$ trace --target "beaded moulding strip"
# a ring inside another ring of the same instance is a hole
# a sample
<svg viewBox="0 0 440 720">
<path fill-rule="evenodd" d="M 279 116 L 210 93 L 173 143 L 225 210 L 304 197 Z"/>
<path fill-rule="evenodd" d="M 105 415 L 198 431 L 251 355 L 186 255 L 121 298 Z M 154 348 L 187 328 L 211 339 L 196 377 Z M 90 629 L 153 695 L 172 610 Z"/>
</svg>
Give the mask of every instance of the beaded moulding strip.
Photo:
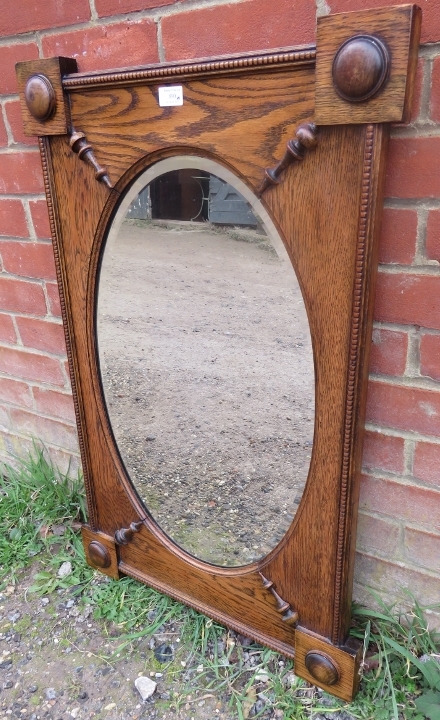
<svg viewBox="0 0 440 720">
<path fill-rule="evenodd" d="M 63 88 L 69 91 L 102 84 L 130 84 L 152 80 L 172 80 L 178 77 L 209 74 L 223 72 L 227 74 L 242 71 L 248 68 L 264 70 L 267 66 L 280 65 L 314 65 L 316 54 L 316 49 L 313 45 L 299 49 L 292 48 L 282 52 L 261 53 L 257 55 L 250 55 L 208 60 L 198 60 L 181 64 L 174 63 L 148 66 L 144 68 L 123 70 L 114 72 L 102 73 L 72 74 L 64 77 L 62 81 Z"/>
</svg>

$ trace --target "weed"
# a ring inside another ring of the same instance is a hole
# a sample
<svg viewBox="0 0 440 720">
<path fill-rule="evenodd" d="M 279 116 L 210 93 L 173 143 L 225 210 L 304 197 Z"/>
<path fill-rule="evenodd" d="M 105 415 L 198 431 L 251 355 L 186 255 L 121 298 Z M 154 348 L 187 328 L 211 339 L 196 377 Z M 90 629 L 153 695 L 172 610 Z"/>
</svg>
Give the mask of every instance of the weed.
<svg viewBox="0 0 440 720">
<path fill-rule="evenodd" d="M 364 675 L 362 696 L 355 702 L 361 706 L 364 699 L 375 705 L 377 720 L 398 720 L 402 718 L 410 720 L 422 720 L 426 717 L 432 720 L 440 720 L 440 690 L 439 635 L 429 630 L 423 610 L 413 597 L 409 596 L 412 607 L 410 611 L 401 611 L 395 606 L 387 606 L 376 594 L 375 599 L 380 611 L 357 607 L 354 615 L 356 624 L 352 634 L 364 640 L 365 650 L 368 644 L 372 647 L 369 663 L 373 665 L 373 670 Z M 434 702 L 438 703 L 436 709 L 432 710 Z"/>
<path fill-rule="evenodd" d="M 62 539 L 63 541 L 60 548 L 59 537 L 48 538 L 45 543 L 45 548 L 48 552 L 44 564 L 44 569 L 36 573 L 33 577 L 34 583 L 30 586 L 28 591 L 37 593 L 41 595 L 47 595 L 57 590 L 74 587 L 77 593 L 83 592 L 86 585 L 91 582 L 95 574 L 93 570 L 87 565 L 81 540 L 72 529 L 66 528 Z M 70 570 L 67 574 L 60 577 L 59 572 L 64 563 L 70 563 Z"/>
<path fill-rule="evenodd" d="M 69 478 L 68 473 L 63 474 L 48 460 L 44 451 L 35 443 L 31 454 L 26 459 L 16 458 L 15 465 L 4 465 L 0 479 L 0 519 L 2 530 L 0 537 L 0 578 L 28 564 L 30 559 L 46 546 L 43 529 L 46 525 L 67 523 L 73 520 L 85 518 L 85 502 L 81 477 Z"/>
</svg>

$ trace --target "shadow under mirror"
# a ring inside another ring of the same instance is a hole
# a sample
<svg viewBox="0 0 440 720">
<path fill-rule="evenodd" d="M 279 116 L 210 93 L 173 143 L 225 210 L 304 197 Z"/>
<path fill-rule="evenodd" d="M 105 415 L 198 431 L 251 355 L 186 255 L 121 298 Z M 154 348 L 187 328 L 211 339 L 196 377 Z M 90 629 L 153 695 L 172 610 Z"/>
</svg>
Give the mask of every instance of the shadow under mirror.
<svg viewBox="0 0 440 720">
<path fill-rule="evenodd" d="M 110 422 L 122 461 L 140 498 L 163 531 L 186 551 L 206 562 L 228 567 L 248 564 L 266 555 L 284 536 L 300 503 L 309 468 L 313 441 L 314 413 L 314 371 L 309 327 L 301 290 L 284 246 L 262 205 L 239 179 L 213 161 L 194 157 L 177 157 L 159 162 L 144 173 L 126 194 L 110 229 L 102 257 L 97 310 L 97 338 L 102 383 Z"/>
</svg>

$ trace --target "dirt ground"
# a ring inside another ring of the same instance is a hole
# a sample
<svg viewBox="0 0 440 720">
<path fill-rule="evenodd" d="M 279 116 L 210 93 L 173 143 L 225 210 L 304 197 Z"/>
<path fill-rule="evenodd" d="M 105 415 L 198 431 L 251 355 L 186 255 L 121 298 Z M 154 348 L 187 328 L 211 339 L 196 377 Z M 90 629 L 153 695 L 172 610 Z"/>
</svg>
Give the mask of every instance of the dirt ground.
<svg viewBox="0 0 440 720">
<path fill-rule="evenodd" d="M 297 678 L 286 665 L 286 658 L 279 657 L 264 665 L 264 648 L 229 630 L 208 641 L 202 666 L 201 658 L 182 634 L 182 624 L 169 618 L 151 634 L 143 634 L 144 626 L 154 621 L 155 610 L 150 611 L 138 633 L 129 631 L 126 627 L 94 618 L 94 606 L 77 594 L 79 588 L 59 589 L 40 597 L 28 591 L 42 565 L 37 562 L 17 574 L 15 585 L 3 585 L 0 594 L 0 720 L 222 720 L 237 720 L 242 716 L 231 703 L 231 685 L 216 681 L 210 665 L 216 652 L 217 663 L 228 668 L 233 677 L 240 666 L 243 670 L 240 682 L 235 681 L 235 689 L 245 694 L 244 717 L 277 720 L 294 717 L 275 705 L 273 695 L 267 683 L 268 674 L 278 674 L 285 690 L 296 687 Z M 306 706 L 316 699 L 321 707 L 334 704 L 320 690 L 306 684 L 298 694 Z M 156 684 L 152 695 L 144 700 L 134 685 L 140 676 Z M 313 716 L 318 720 L 355 720 L 350 713 L 332 711 Z M 108 579 L 97 573 L 92 582 L 100 587 Z M 255 667 L 265 667 L 257 677 Z"/>
<path fill-rule="evenodd" d="M 67 590 L 41 597 L 26 592 L 32 581 L 33 568 L 28 568 L 21 576 L 18 585 L 6 587 L 0 594 L 0 720 L 22 718 L 26 720 L 142 720 L 212 720 L 233 720 L 235 713 L 229 711 L 226 702 L 209 692 L 186 696 L 177 708 L 169 706 L 180 697 L 183 685 L 191 685 L 191 679 L 198 671 L 179 643 L 179 628 L 170 622 L 160 628 L 155 635 L 135 640 L 122 650 L 124 628 L 109 625 L 106 633 L 102 622 L 93 619 L 93 609 Z M 134 685 L 138 676 L 148 677 L 157 684 L 154 694 L 144 702 Z M 154 654 L 165 644 L 170 650 L 170 661 L 161 665 Z M 182 679 L 182 666 L 188 664 Z"/>
<path fill-rule="evenodd" d="M 161 224 L 134 220 L 124 222 L 118 235 L 106 248 L 101 273 L 98 315 L 98 339 L 102 378 L 108 410 L 121 457 L 142 500 L 162 529 L 185 550 L 215 565 L 240 566 L 264 555 L 282 539 L 295 514 L 308 473 L 313 438 L 314 376 L 310 337 L 302 295 L 287 256 L 273 247 L 266 236 L 249 230 L 222 230 L 206 224 Z"/>
</svg>

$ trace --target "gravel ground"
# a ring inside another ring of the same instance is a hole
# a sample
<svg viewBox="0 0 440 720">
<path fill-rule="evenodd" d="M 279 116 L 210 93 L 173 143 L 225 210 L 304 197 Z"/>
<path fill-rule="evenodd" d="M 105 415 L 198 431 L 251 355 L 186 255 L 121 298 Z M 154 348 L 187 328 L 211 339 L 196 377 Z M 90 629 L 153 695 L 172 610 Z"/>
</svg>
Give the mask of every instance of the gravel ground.
<svg viewBox="0 0 440 720">
<path fill-rule="evenodd" d="M 34 566 L 21 573 L 18 584 L 6 587 L 0 594 L 0 720 L 23 718 L 29 720 L 168 720 L 238 720 L 238 713 L 229 706 L 229 687 L 219 691 L 204 690 L 198 678 L 202 668 L 190 645 L 181 642 L 179 625 L 169 622 L 161 626 L 154 635 L 135 639 L 122 651 L 125 629 L 93 619 L 93 607 L 80 600 L 70 590 L 62 590 L 40 597 L 27 591 L 38 568 Z M 251 718 L 258 714 L 259 720 L 295 720 L 295 716 L 274 707 L 268 698 L 267 685 L 267 671 L 262 669 L 247 693 L 244 707 L 245 717 Z M 245 638 L 225 629 L 224 635 L 217 640 L 217 652 L 227 665 L 234 665 L 240 656 L 245 667 L 251 671 L 265 650 Z M 301 692 L 307 705 L 314 697 L 322 707 L 334 705 L 333 700 L 317 689 L 306 684 Z M 154 693 L 147 699 L 143 699 L 134 685 L 140 676 L 157 684 Z M 328 713 L 313 714 L 314 720 L 355 720 L 350 713 L 333 709 Z M 283 675 L 283 684 L 288 689 L 298 680 L 287 668 Z M 285 660 L 277 658 L 278 672 L 282 672 Z M 107 580 L 99 574 L 94 582 L 103 583 Z M 251 676 L 245 674 L 243 684 Z M 208 655 L 213 648 L 208 643 Z"/>
<path fill-rule="evenodd" d="M 154 654 L 158 649 L 169 648 L 173 660 L 180 665 L 179 658 L 188 657 L 179 650 L 178 628 L 169 623 L 153 636 L 136 642 L 119 657 L 109 658 L 121 643 L 121 629 L 115 626 L 105 630 L 102 623 L 93 619 L 92 606 L 79 604 L 77 599 L 67 591 L 40 598 L 26 593 L 32 573 L 25 573 L 18 587 L 9 586 L 0 596 L 0 718 L 23 718 L 30 720 L 104 719 L 109 720 L 147 719 L 206 720 L 216 718 L 223 720 L 234 720 L 221 699 L 210 694 L 187 697 L 180 710 L 169 709 L 170 701 L 182 689 L 174 679 L 174 668 L 158 662 Z M 138 676 L 144 676 L 158 684 L 154 694 L 144 702 L 134 684 Z"/>
<path fill-rule="evenodd" d="M 139 495 L 162 528 L 186 550 L 211 563 L 230 566 L 242 565 L 265 555 L 285 534 L 300 502 L 309 467 L 313 439 L 314 377 L 308 324 L 302 296 L 289 260 L 277 253 L 266 237 L 250 231 L 221 231 L 205 225 L 146 225 L 132 220 L 123 224 L 116 241 L 107 248 L 102 265 L 98 317 L 98 336 L 102 376 L 109 414 L 120 454 Z"/>
</svg>

